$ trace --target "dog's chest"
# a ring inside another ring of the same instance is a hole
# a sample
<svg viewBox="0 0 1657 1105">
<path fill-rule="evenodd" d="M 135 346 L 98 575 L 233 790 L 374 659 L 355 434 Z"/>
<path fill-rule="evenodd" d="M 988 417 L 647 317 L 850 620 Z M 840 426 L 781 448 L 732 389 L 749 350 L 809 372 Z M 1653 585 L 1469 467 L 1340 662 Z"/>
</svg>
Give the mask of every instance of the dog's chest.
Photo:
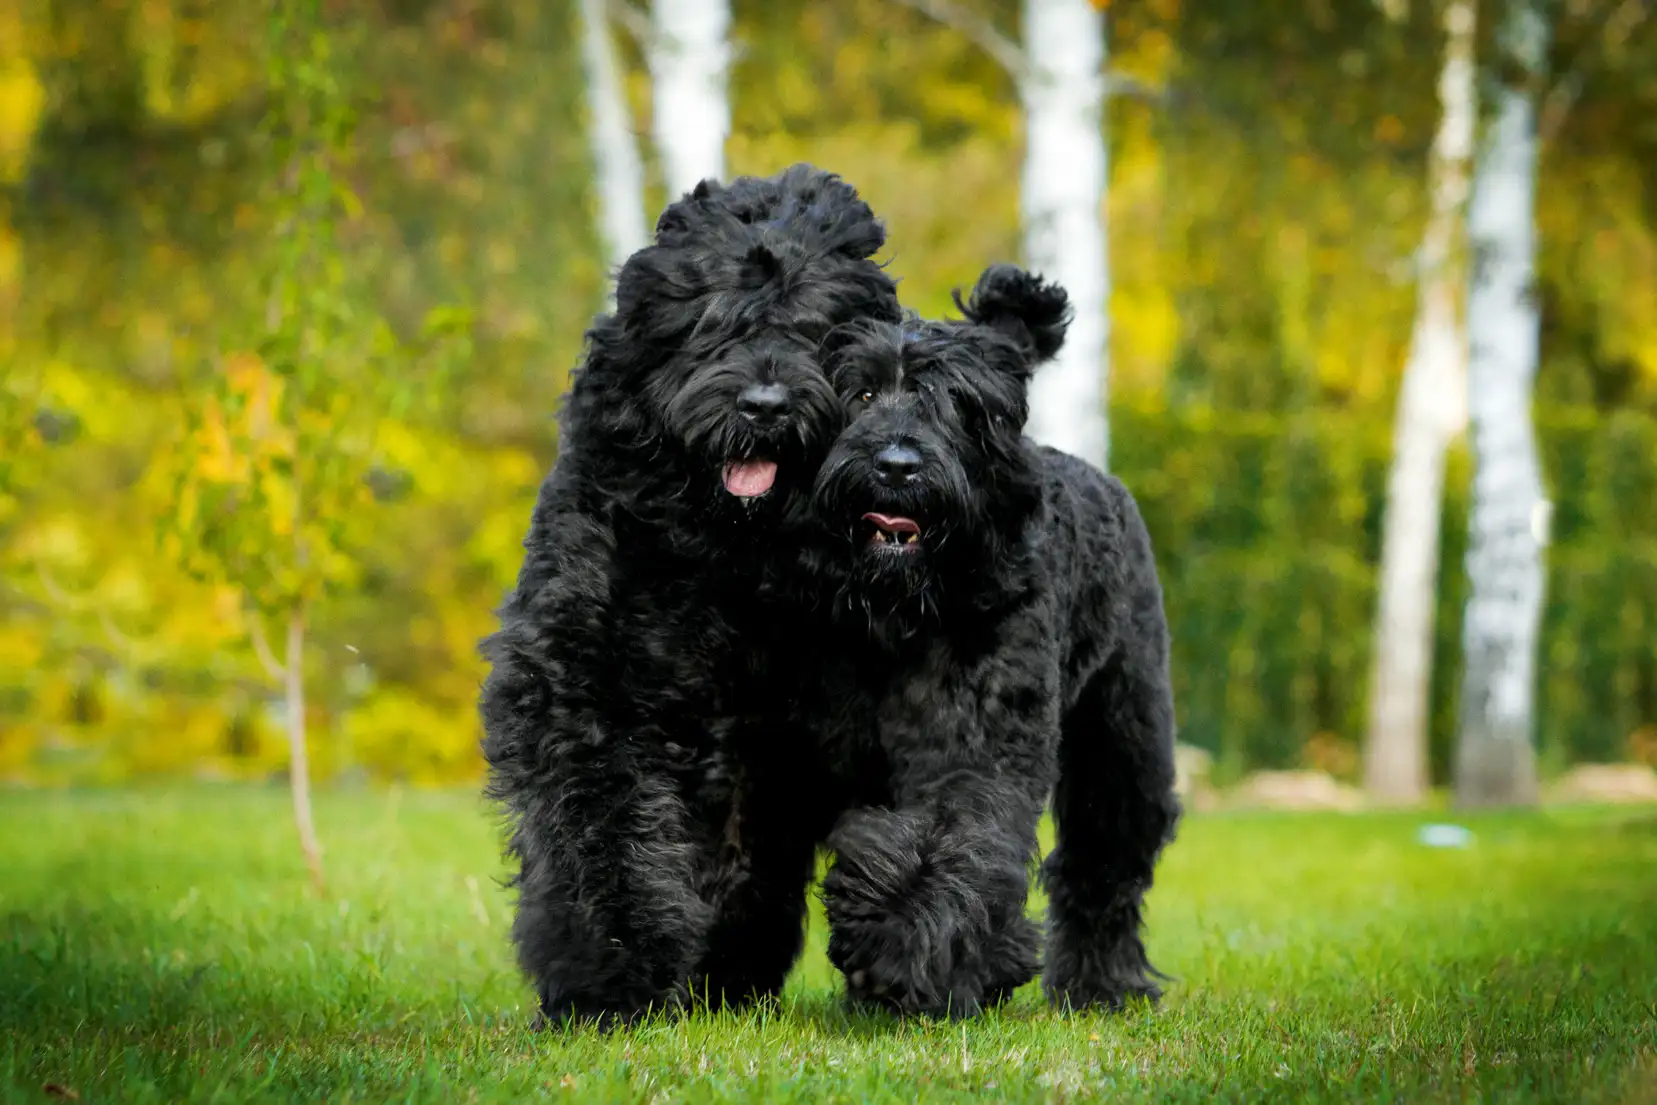
<svg viewBox="0 0 1657 1105">
<path fill-rule="evenodd" d="M 698 606 L 689 592 L 652 588 L 627 596 L 614 612 L 615 630 L 611 638 L 622 654 L 616 658 L 624 664 L 628 682 L 637 690 L 670 689 L 688 680 L 717 680 L 733 663 L 739 642 L 733 626 L 718 608 L 705 604 Z M 682 693 L 693 693 L 694 686 L 676 687 Z"/>
<path fill-rule="evenodd" d="M 665 738 L 703 752 L 725 741 L 722 734 L 738 723 L 776 709 L 769 703 L 775 687 L 769 668 L 774 650 L 759 638 L 742 610 L 733 610 L 729 602 L 689 585 L 659 585 L 632 593 L 614 609 L 613 656 L 617 695 L 612 707 L 629 713 Z"/>
<path fill-rule="evenodd" d="M 793 707 L 800 728 L 811 735 L 819 760 L 838 788 L 848 791 L 860 802 L 879 802 L 883 797 L 891 771 L 887 735 L 892 718 L 893 695 L 901 693 L 903 674 L 830 656 L 823 661 L 818 678 L 803 688 Z"/>
</svg>

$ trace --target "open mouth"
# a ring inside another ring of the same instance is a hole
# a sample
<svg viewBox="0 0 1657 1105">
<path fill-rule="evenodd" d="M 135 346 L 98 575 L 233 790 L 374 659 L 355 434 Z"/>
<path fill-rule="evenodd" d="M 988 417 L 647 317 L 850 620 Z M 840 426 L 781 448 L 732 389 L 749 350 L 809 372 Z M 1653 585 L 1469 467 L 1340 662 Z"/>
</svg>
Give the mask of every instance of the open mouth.
<svg viewBox="0 0 1657 1105">
<path fill-rule="evenodd" d="M 920 547 L 921 527 L 911 518 L 871 512 L 863 514 L 862 519 L 868 526 L 868 543 L 873 546 L 891 548 L 904 552 L 918 551 Z"/>
<path fill-rule="evenodd" d="M 756 498 L 769 492 L 774 485 L 778 466 L 774 461 L 750 458 L 730 461 L 724 467 L 722 475 L 724 486 L 731 495 L 741 498 Z"/>
</svg>

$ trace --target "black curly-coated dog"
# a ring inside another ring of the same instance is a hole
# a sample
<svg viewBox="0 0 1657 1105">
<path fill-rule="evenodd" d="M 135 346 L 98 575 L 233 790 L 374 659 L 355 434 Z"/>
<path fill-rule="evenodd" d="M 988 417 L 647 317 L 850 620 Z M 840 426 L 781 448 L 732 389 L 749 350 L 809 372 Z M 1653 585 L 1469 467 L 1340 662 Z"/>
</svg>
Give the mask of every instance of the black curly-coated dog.
<svg viewBox="0 0 1657 1105">
<path fill-rule="evenodd" d="M 618 273 L 616 307 L 590 327 L 586 358 L 562 409 L 559 457 L 539 492 L 519 578 L 484 649 L 491 668 L 481 696 L 490 795 L 507 811 L 518 901 L 512 938 L 547 1019 L 627 1020 L 705 991 L 735 1000 L 776 992 L 799 951 L 818 830 L 792 816 L 803 771 L 793 762 L 803 745 L 778 736 L 786 698 L 768 665 L 788 631 L 757 598 L 757 584 L 782 547 L 772 535 L 803 510 L 819 464 L 844 424 L 844 411 L 817 363 L 818 343 L 831 328 L 848 320 L 901 318 L 894 283 L 871 257 L 884 244 L 884 228 L 851 186 L 831 174 L 800 164 L 774 177 L 703 183 L 665 210 L 652 245 L 633 255 Z"/>
<path fill-rule="evenodd" d="M 829 953 L 853 1001 L 913 1012 L 969 1015 L 1034 977 L 1041 959 L 1040 932 L 1024 912 L 1040 814 L 1051 796 L 1058 840 L 1040 869 L 1050 902 L 1044 986 L 1059 1007 L 1119 1007 L 1127 998 L 1161 994 L 1140 936 L 1142 899 L 1181 813 L 1175 793 L 1168 634 L 1152 547 L 1133 498 L 1117 479 L 1024 437 L 1027 383 L 1036 366 L 1060 348 L 1069 317 L 1066 293 L 1012 265 L 986 269 L 957 321 L 856 322 L 835 330 L 825 347 L 830 380 L 853 418 L 818 473 L 814 500 L 823 533 L 806 554 L 806 597 L 822 596 L 831 627 L 800 678 L 802 723 L 814 728 L 823 759 L 811 793 L 838 818 L 827 841 L 836 855 L 823 890 L 830 927 Z"/>
</svg>

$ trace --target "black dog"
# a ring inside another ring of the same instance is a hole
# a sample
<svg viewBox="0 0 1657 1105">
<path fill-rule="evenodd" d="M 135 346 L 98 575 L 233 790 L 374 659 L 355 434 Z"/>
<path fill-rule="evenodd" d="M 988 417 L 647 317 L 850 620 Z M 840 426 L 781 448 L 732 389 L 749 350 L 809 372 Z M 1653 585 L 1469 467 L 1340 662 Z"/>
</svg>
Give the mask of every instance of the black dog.
<svg viewBox="0 0 1657 1105">
<path fill-rule="evenodd" d="M 1142 898 L 1181 813 L 1175 794 L 1168 635 L 1150 540 L 1133 499 L 1117 479 L 1023 437 L 1028 378 L 1062 343 L 1069 313 L 1066 293 L 1013 266 L 995 266 L 982 275 L 959 322 L 853 323 L 834 332 L 826 345 L 829 376 L 853 419 L 819 472 L 814 503 L 825 533 L 807 556 L 807 589 L 829 598 L 831 643 L 814 660 L 818 693 L 805 699 L 803 722 L 816 728 L 825 761 L 813 793 L 843 813 L 828 840 L 836 856 L 824 887 L 832 962 L 845 973 L 850 999 L 907 1011 L 967 1015 L 1006 996 L 1039 969 L 1040 932 L 1024 914 L 1039 817 L 1051 795 L 1058 842 L 1040 870 L 1050 899 L 1045 990 L 1057 1006 L 1118 1008 L 1128 997 L 1160 995 L 1140 937 Z"/>
<path fill-rule="evenodd" d="M 632 1019 L 650 1007 L 675 1006 L 702 989 L 734 999 L 777 992 L 799 951 L 816 838 L 791 817 L 797 743 L 778 739 L 772 728 L 785 710 L 767 665 L 786 633 L 755 596 L 781 527 L 802 513 L 819 464 L 845 417 L 817 362 L 818 343 L 832 327 L 856 318 L 899 319 L 894 283 L 871 258 L 884 242 L 884 229 L 853 188 L 834 175 L 800 164 L 771 179 L 739 178 L 726 189 L 707 181 L 664 211 L 653 244 L 630 257 L 618 275 L 616 308 L 591 326 L 586 359 L 562 410 L 559 458 L 539 493 L 519 579 L 484 650 L 492 666 L 481 696 L 490 795 L 507 809 L 519 901 L 512 936 L 546 1018 Z"/>
</svg>

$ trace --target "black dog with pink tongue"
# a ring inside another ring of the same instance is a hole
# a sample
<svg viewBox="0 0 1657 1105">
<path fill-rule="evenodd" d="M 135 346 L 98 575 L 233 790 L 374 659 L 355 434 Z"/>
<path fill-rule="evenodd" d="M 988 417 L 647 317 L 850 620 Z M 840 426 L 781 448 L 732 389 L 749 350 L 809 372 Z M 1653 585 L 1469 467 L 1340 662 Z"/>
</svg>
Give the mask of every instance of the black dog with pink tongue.
<svg viewBox="0 0 1657 1105">
<path fill-rule="evenodd" d="M 1168 631 L 1150 539 L 1132 496 L 1120 482 L 1072 456 L 1033 444 L 1024 434 L 1029 376 L 1061 346 L 1069 317 L 1066 292 L 1008 264 L 983 273 L 959 321 L 857 322 L 838 329 L 828 340 L 826 368 L 851 421 L 819 471 L 814 497 L 819 537 L 806 548 L 803 599 L 820 598 L 824 617 L 800 678 L 799 714 L 822 758 L 808 794 L 838 820 L 827 840 L 835 856 L 824 886 L 831 961 L 844 972 L 849 998 L 906 1012 L 965 1016 L 1005 997 L 1038 972 L 1041 933 L 1025 912 L 1040 815 L 1051 798 L 1057 845 L 1040 866 L 1049 899 L 1044 985 L 1059 1007 L 1112 1007 L 1160 992 L 1140 935 L 1142 905 L 1158 856 L 1177 825 Z"/>
<path fill-rule="evenodd" d="M 761 604 L 760 585 L 789 545 L 776 535 L 804 511 L 817 468 L 846 419 L 820 369 L 817 345 L 830 329 L 851 319 L 899 319 L 894 281 L 871 258 L 884 242 L 884 229 L 854 189 L 831 173 L 800 164 L 774 177 L 705 183 L 666 208 L 652 244 L 628 259 L 617 279 L 615 310 L 592 324 L 584 363 L 562 408 L 558 461 L 540 489 L 519 577 L 484 648 L 491 667 L 481 698 L 490 794 L 505 809 L 518 903 L 511 936 L 547 1019 L 628 1020 L 701 994 L 735 1000 L 778 991 L 801 945 L 807 890 L 822 829 L 796 816 L 795 795 L 810 783 L 794 760 L 805 746 L 780 732 L 789 699 L 772 667 L 797 628 Z"/>
</svg>

